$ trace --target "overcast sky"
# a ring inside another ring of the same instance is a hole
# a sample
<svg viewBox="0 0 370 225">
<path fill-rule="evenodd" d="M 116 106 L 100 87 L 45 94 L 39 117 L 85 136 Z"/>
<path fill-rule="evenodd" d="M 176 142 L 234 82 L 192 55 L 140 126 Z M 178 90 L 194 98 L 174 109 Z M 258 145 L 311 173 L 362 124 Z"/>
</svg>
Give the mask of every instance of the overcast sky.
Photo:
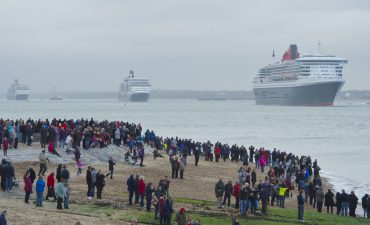
<svg viewBox="0 0 370 225">
<path fill-rule="evenodd" d="M 164 0 L 105 1 L 97 0 L 76 1 L 24 0 L 25 1 L 1 0 L 0 5 L 0 93 L 4 94 L 15 77 L 30 86 L 32 92 L 51 91 L 56 85 L 59 91 L 118 91 L 118 85 L 131 69 L 137 74 L 150 78 L 154 89 L 231 90 L 251 90 L 253 78 L 259 68 L 273 61 L 271 56 L 274 49 L 278 60 L 291 43 L 297 43 L 300 53 L 316 53 L 318 41 L 322 42 L 322 52 L 346 58 L 350 61 L 343 71 L 347 82 L 343 89 L 370 89 L 370 0 L 324 0 L 299 1 L 295 0 L 248 1 L 244 0 L 188 0 L 184 1 Z"/>
</svg>

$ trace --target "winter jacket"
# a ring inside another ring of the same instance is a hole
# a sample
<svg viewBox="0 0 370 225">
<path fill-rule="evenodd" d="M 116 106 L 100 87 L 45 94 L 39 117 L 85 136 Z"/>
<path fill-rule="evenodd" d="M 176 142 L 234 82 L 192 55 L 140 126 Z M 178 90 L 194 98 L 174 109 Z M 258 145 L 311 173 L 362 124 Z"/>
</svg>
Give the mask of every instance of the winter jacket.
<svg viewBox="0 0 370 225">
<path fill-rule="evenodd" d="M 38 193 L 42 192 L 40 193 L 43 193 L 45 188 L 46 184 L 44 180 L 38 179 L 36 183 L 36 192 Z"/>
<path fill-rule="evenodd" d="M 231 196 L 233 191 L 233 187 L 231 183 L 227 183 L 225 186 L 225 196 Z"/>
<path fill-rule="evenodd" d="M 324 192 L 320 189 L 316 191 L 316 198 L 317 202 L 324 202 Z"/>
<path fill-rule="evenodd" d="M 363 196 L 362 199 L 362 208 L 366 209 L 366 208 L 370 207 L 370 206 L 367 205 L 368 199 L 369 198 L 368 194 L 367 194 Z"/>
<path fill-rule="evenodd" d="M 216 183 L 215 188 L 215 193 L 216 197 L 222 197 L 225 191 L 225 186 L 223 182 L 222 181 L 218 181 L 220 182 Z"/>
<path fill-rule="evenodd" d="M 331 192 L 327 192 L 325 195 L 325 206 L 334 206 L 334 194 Z"/>
<path fill-rule="evenodd" d="M 24 188 L 25 192 L 29 193 L 32 192 L 32 183 L 30 177 L 28 176 L 29 177 L 25 177 L 24 180 L 25 186 Z"/>
<path fill-rule="evenodd" d="M 239 198 L 240 192 L 240 185 L 239 184 L 235 184 L 233 187 L 233 196 L 237 197 L 238 198 Z"/>
<path fill-rule="evenodd" d="M 141 195 L 145 193 L 145 184 L 144 180 L 140 179 L 139 178 L 138 185 L 138 190 L 140 195 L 141 193 Z"/>
<path fill-rule="evenodd" d="M 182 213 L 182 215 L 179 211 L 176 215 L 176 219 L 177 225 L 186 225 L 186 220 L 185 213 Z"/>
<path fill-rule="evenodd" d="M 47 187 L 54 187 L 55 183 L 55 180 L 53 175 L 51 174 L 50 174 L 47 179 Z"/>
<path fill-rule="evenodd" d="M 64 187 L 63 183 L 59 182 L 56 187 L 56 196 L 59 198 L 64 198 Z"/>
<path fill-rule="evenodd" d="M 132 174 L 128 179 L 127 181 L 128 191 L 131 192 L 135 191 L 135 180 Z"/>
</svg>

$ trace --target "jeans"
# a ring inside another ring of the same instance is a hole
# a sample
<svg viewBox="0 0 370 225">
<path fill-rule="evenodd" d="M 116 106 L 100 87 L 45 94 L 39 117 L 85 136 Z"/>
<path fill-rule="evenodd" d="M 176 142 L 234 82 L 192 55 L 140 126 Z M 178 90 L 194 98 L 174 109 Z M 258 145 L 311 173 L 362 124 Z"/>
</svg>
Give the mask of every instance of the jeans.
<svg viewBox="0 0 370 225">
<path fill-rule="evenodd" d="M 140 194 L 140 206 L 143 207 L 144 205 L 144 193 Z"/>
<path fill-rule="evenodd" d="M 95 182 L 92 182 L 91 187 L 90 193 L 90 197 L 94 198 L 92 197 L 94 197 L 95 189 Z"/>
<path fill-rule="evenodd" d="M 87 197 L 92 197 L 90 196 L 91 194 L 91 189 L 92 185 L 93 184 L 89 183 L 86 185 L 88 186 L 87 193 Z"/>
<path fill-rule="evenodd" d="M 59 149 L 64 149 L 65 144 L 65 140 L 60 140 L 59 145 Z"/>
<path fill-rule="evenodd" d="M 240 200 L 239 203 L 240 209 L 240 213 L 243 217 L 244 214 L 245 216 L 249 208 L 250 202 L 249 200 Z"/>
<path fill-rule="evenodd" d="M 36 201 L 37 205 L 36 203 L 37 206 L 42 206 L 43 194 L 43 192 L 37 192 L 36 194 L 37 198 Z"/>
<path fill-rule="evenodd" d="M 65 196 L 64 199 L 64 208 L 67 209 L 69 208 L 69 196 Z"/>
<path fill-rule="evenodd" d="M 364 216 L 362 217 L 367 218 L 368 216 L 368 209 L 367 208 L 363 208 L 364 214 Z"/>
<path fill-rule="evenodd" d="M 348 216 L 348 212 L 349 204 L 348 202 L 342 202 L 341 207 L 341 215 Z"/>
<path fill-rule="evenodd" d="M 304 212 L 304 205 L 298 205 L 298 220 L 301 221 L 303 220 Z"/>
<path fill-rule="evenodd" d="M 280 208 L 284 208 L 285 204 L 285 196 L 280 196 L 280 200 L 279 204 Z"/>
<path fill-rule="evenodd" d="M 12 181 L 12 177 L 5 177 L 5 191 L 8 191 L 12 190 L 12 186 L 13 182 Z"/>
</svg>

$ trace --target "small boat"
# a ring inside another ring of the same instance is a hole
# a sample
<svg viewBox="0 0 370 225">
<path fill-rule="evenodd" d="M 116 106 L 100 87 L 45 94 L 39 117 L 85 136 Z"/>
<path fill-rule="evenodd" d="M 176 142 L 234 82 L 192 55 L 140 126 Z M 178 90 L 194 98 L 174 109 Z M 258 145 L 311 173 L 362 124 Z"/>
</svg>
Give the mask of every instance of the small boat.
<svg viewBox="0 0 370 225">
<path fill-rule="evenodd" d="M 62 100 L 64 99 L 60 96 L 52 96 L 54 97 L 50 97 L 49 100 Z"/>
</svg>

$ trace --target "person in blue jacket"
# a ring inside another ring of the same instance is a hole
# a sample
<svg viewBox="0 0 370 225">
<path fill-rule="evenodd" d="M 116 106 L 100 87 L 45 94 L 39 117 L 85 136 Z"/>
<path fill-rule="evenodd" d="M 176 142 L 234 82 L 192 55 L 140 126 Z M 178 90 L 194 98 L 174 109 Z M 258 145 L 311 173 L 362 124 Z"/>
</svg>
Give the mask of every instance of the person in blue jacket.
<svg viewBox="0 0 370 225">
<path fill-rule="evenodd" d="M 43 193 L 45 189 L 46 184 L 45 181 L 44 181 L 42 176 L 39 176 L 39 177 L 36 183 L 36 191 L 37 199 L 36 204 L 37 202 L 36 206 L 38 207 L 42 207 L 43 195 Z"/>
</svg>

